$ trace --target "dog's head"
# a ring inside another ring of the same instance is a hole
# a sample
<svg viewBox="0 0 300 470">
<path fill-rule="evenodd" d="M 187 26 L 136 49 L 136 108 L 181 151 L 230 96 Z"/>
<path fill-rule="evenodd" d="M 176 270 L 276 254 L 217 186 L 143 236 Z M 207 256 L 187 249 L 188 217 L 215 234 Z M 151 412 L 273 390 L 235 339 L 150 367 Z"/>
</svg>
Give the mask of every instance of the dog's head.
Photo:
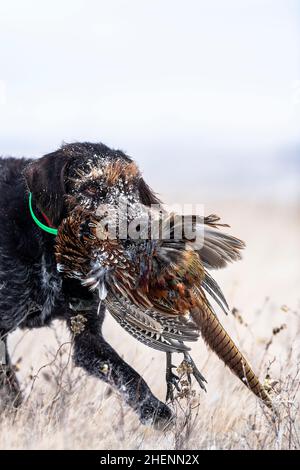
<svg viewBox="0 0 300 470">
<path fill-rule="evenodd" d="M 24 169 L 24 176 L 29 190 L 33 195 L 33 199 L 40 210 L 45 213 L 55 226 L 59 225 L 73 207 L 79 204 L 90 210 L 96 210 L 100 204 L 116 204 L 119 197 L 127 198 L 131 202 L 137 202 L 149 206 L 160 202 L 153 192 L 145 182 L 138 168 L 132 159 L 119 150 L 113 150 L 102 144 L 78 143 L 65 145 L 57 151 L 32 162 Z"/>
</svg>

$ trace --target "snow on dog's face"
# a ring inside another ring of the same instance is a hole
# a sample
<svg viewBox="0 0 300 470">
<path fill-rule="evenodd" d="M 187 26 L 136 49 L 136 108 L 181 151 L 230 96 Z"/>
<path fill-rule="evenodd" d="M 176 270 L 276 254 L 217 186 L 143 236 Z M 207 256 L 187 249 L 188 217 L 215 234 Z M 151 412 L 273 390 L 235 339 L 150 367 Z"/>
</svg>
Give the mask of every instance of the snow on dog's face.
<svg viewBox="0 0 300 470">
<path fill-rule="evenodd" d="M 69 194 L 74 197 L 79 204 L 90 210 L 96 210 L 101 205 L 105 204 L 114 206 L 118 206 L 121 202 L 126 200 L 130 205 L 140 201 L 138 186 L 141 176 L 136 164 L 120 156 L 113 157 L 109 156 L 105 158 L 96 154 L 94 154 L 80 165 L 80 167 L 76 164 L 71 164 L 68 170 L 67 183 L 69 190 Z"/>
<path fill-rule="evenodd" d="M 101 204 L 117 205 L 122 201 L 132 205 L 138 202 L 147 206 L 160 203 L 142 177 L 138 168 L 132 159 L 119 150 L 113 150 L 102 144 L 82 143 L 66 144 L 60 149 L 39 159 L 33 161 L 24 169 L 24 176 L 29 190 L 32 194 L 35 208 L 40 210 L 49 218 L 53 225 L 57 227 L 73 208 L 79 205 L 94 212 Z"/>
</svg>

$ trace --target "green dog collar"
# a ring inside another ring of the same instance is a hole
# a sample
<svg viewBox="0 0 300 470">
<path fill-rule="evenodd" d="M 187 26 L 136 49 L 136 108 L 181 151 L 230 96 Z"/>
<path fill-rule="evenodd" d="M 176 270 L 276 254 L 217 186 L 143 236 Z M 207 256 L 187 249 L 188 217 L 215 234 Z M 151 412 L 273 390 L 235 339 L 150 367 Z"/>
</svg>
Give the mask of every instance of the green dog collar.
<svg viewBox="0 0 300 470">
<path fill-rule="evenodd" d="M 30 213 L 34 221 L 38 227 L 48 233 L 56 236 L 58 234 L 58 230 L 54 228 L 49 227 L 44 224 L 38 220 L 38 219 L 35 215 L 32 206 L 32 194 L 30 191 L 29 196 L 29 205 Z"/>
</svg>

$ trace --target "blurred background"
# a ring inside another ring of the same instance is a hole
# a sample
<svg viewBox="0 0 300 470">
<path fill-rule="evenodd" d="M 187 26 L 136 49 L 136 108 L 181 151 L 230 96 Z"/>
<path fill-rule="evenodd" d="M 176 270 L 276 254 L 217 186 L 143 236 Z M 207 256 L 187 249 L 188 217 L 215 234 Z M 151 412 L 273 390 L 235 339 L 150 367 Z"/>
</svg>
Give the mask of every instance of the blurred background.
<svg viewBox="0 0 300 470">
<path fill-rule="evenodd" d="M 156 190 L 171 200 L 185 197 L 186 201 L 204 202 L 207 198 L 220 193 L 223 198 L 232 197 L 263 198 L 289 201 L 299 196 L 300 150 L 300 5 L 298 0 L 154 0 L 150 1 L 130 0 L 82 0 L 41 2 L 37 0 L 0 1 L 0 155 L 39 156 L 55 149 L 64 141 L 101 141 L 112 147 L 121 148 L 136 159 L 144 171 L 146 178 Z"/>
</svg>

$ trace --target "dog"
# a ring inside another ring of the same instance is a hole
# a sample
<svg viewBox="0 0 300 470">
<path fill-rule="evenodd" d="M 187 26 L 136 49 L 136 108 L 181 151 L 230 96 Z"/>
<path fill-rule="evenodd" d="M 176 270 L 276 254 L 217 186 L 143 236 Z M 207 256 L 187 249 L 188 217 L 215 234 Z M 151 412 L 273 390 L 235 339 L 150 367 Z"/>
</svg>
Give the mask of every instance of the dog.
<svg viewBox="0 0 300 470">
<path fill-rule="evenodd" d="M 55 256 L 55 230 L 67 216 L 74 206 L 82 205 L 91 210 L 96 208 L 105 197 L 105 189 L 100 184 L 100 174 L 98 170 L 105 160 L 122 162 L 133 173 L 137 171 L 133 160 L 120 150 L 113 150 L 100 143 L 75 143 L 64 145 L 59 149 L 38 159 L 0 158 L 0 340 L 2 355 L 0 378 L 0 397 L 8 398 L 17 406 L 21 404 L 22 399 L 20 387 L 7 348 L 7 339 L 9 334 L 18 328 L 27 329 L 49 326 L 54 319 L 65 320 L 72 334 L 75 365 L 81 367 L 89 374 L 108 383 L 122 394 L 126 403 L 137 413 L 142 423 L 146 424 L 150 423 L 159 428 L 172 421 L 172 412 L 168 406 L 156 398 L 142 377 L 120 357 L 117 353 L 105 340 L 102 334 L 102 328 L 105 312 L 104 303 L 98 310 L 99 298 L 76 279 L 64 279 L 58 271 Z M 139 173 L 135 173 L 137 180 L 135 199 L 147 206 L 160 202 Z M 79 334 L 74 334 L 74 323 L 80 312 L 84 313 L 85 322 L 84 331 Z M 111 374 L 106 373 L 107 363 Z"/>
</svg>

